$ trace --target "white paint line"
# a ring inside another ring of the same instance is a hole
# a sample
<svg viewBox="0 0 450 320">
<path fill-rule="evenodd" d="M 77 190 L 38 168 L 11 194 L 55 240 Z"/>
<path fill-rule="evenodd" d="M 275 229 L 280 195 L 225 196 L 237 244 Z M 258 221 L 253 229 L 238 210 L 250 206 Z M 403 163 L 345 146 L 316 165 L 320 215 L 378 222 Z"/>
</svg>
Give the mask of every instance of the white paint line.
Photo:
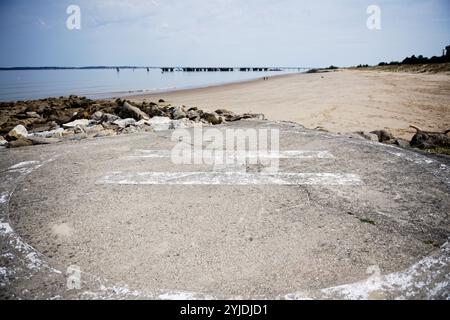
<svg viewBox="0 0 450 320">
<path fill-rule="evenodd" d="M 97 182 L 103 184 L 138 185 L 360 185 L 362 182 L 359 176 L 354 174 L 326 173 L 261 173 L 239 172 L 113 172 Z"/>
<path fill-rule="evenodd" d="M 30 166 L 31 165 L 33 165 L 39 163 L 39 161 L 23 161 L 25 162 L 21 162 L 14 165 L 9 168 L 9 170 L 13 169 L 17 169 Z"/>
<path fill-rule="evenodd" d="M 229 158 L 234 158 L 238 157 L 268 159 L 284 158 L 299 159 L 331 159 L 335 157 L 328 151 L 324 150 L 319 151 L 311 150 L 285 150 L 276 152 L 270 151 L 267 152 L 263 151 L 250 151 L 246 150 L 242 155 L 239 151 L 222 151 L 224 157 Z M 136 150 L 136 154 L 131 156 L 127 156 L 127 158 L 170 158 L 172 155 L 170 150 Z M 202 154 L 203 158 L 212 158 L 214 154 L 213 150 L 204 150 L 208 153 Z M 192 151 L 192 155 L 193 157 L 196 151 Z M 200 150 L 199 154 L 202 150 Z"/>
<path fill-rule="evenodd" d="M 413 162 L 417 164 L 430 164 L 434 162 L 434 160 L 427 158 L 421 155 L 409 155 L 403 152 L 397 152 L 389 150 L 387 150 L 387 152 L 398 157 L 405 159 L 405 160 Z"/>
</svg>

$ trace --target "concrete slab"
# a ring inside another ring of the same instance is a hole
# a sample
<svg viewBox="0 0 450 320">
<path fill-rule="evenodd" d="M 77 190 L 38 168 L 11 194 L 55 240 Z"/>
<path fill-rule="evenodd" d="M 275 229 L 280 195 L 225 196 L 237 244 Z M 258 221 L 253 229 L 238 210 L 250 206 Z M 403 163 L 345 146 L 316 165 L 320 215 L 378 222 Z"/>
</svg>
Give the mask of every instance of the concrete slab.
<svg viewBox="0 0 450 320">
<path fill-rule="evenodd" d="M 262 173 L 252 165 L 241 171 L 218 170 L 207 164 L 174 165 L 167 156 L 175 142 L 171 141 L 171 131 L 120 136 L 0 151 L 0 217 L 1 261 L 0 277 L 2 297 L 15 298 L 276 298 L 449 298 L 450 258 L 448 245 L 450 201 L 450 170 L 446 164 L 409 151 L 365 140 L 352 135 L 338 135 L 308 130 L 294 123 L 261 121 L 241 121 L 213 128 L 275 128 L 280 130 L 280 171 L 273 174 Z M 82 278 L 79 287 L 68 284 L 78 269 Z"/>
</svg>

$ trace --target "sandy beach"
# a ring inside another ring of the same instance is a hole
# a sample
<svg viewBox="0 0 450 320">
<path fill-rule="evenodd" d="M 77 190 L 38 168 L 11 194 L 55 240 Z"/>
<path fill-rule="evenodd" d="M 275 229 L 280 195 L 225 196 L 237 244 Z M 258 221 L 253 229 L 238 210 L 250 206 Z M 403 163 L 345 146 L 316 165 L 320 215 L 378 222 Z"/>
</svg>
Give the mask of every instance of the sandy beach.
<svg viewBox="0 0 450 320">
<path fill-rule="evenodd" d="M 269 120 L 283 120 L 297 122 L 309 128 L 321 127 L 332 132 L 368 131 L 386 129 L 399 138 L 410 139 L 415 131 L 409 128 L 411 123 L 425 130 L 442 131 L 450 129 L 450 75 L 445 73 L 432 74 L 350 70 L 339 70 L 332 72 L 278 76 L 265 81 L 261 79 L 253 81 L 212 87 L 129 97 L 134 101 L 153 101 L 161 98 L 174 105 L 185 105 L 214 110 L 220 108 L 225 108 L 238 113 L 250 112 L 264 113 Z"/>
</svg>

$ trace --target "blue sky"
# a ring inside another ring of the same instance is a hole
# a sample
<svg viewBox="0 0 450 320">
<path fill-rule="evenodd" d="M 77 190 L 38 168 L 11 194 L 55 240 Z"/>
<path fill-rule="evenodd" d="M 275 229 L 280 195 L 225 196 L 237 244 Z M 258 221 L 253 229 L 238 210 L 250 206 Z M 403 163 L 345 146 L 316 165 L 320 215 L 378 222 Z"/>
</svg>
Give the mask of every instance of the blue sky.
<svg viewBox="0 0 450 320">
<path fill-rule="evenodd" d="M 382 61 L 400 60 L 413 54 L 421 54 L 425 56 L 440 55 L 444 46 L 450 45 L 450 0 L 341 0 L 308 0 L 105 0 L 1 0 L 0 5 L 0 34 L 2 46 L 0 53 L 0 66 L 74 66 L 97 65 L 148 65 L 153 66 L 174 65 L 223 66 L 302 66 L 313 67 L 333 65 L 345 66 L 366 63 L 372 64 Z M 66 9 L 71 3 L 81 7 L 81 30 L 67 30 L 66 25 Z M 374 4 L 381 8 L 381 30 L 370 30 L 366 27 L 367 7 Z"/>
</svg>

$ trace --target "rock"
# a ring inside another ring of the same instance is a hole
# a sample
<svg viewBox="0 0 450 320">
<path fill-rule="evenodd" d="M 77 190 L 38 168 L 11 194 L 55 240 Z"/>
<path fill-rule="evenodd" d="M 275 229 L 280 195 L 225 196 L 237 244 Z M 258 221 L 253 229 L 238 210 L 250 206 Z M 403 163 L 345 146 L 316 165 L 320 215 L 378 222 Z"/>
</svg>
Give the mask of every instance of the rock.
<svg viewBox="0 0 450 320">
<path fill-rule="evenodd" d="M 381 142 L 386 142 L 390 140 L 394 139 L 393 135 L 387 131 L 385 130 L 377 130 L 375 131 L 369 132 L 378 136 L 378 141 Z"/>
<path fill-rule="evenodd" d="M 7 134 L 6 139 L 9 141 L 14 140 L 18 140 L 22 138 L 24 138 L 26 139 L 28 135 L 28 132 L 26 128 L 22 125 L 18 125 L 15 127 Z"/>
<path fill-rule="evenodd" d="M 15 115 L 15 118 L 20 119 L 26 119 L 31 118 L 25 113 L 19 113 Z"/>
<path fill-rule="evenodd" d="M 86 127 L 84 126 L 78 125 L 74 127 L 73 130 L 73 131 L 75 134 L 84 133 L 86 132 Z"/>
<path fill-rule="evenodd" d="M 91 120 L 98 122 L 101 122 L 104 115 L 105 114 L 101 111 L 97 111 L 91 116 Z"/>
<path fill-rule="evenodd" d="M 0 136 L 0 146 L 4 146 L 8 145 L 8 141 L 2 136 Z"/>
<path fill-rule="evenodd" d="M 221 115 L 234 114 L 234 113 L 228 110 L 224 109 L 217 109 L 215 112 L 219 115 Z"/>
<path fill-rule="evenodd" d="M 114 122 L 104 122 L 100 124 L 102 125 L 102 127 L 106 130 L 114 130 L 114 131 L 118 129 L 119 128 L 118 125 L 114 124 Z"/>
<path fill-rule="evenodd" d="M 91 120 L 85 119 L 79 119 L 68 123 L 62 124 L 63 128 L 67 129 L 74 128 L 77 126 L 81 127 L 85 127 L 89 125 L 91 122 Z"/>
<path fill-rule="evenodd" d="M 321 126 L 317 126 L 317 127 L 313 129 L 319 131 L 324 132 L 329 132 L 325 127 Z"/>
<path fill-rule="evenodd" d="M 50 108 L 44 111 L 43 116 L 45 118 L 49 121 L 54 121 L 58 124 L 60 125 L 65 123 L 70 122 L 73 117 L 73 112 L 71 112 L 69 108 L 69 110 L 54 110 Z"/>
<path fill-rule="evenodd" d="M 166 111 L 165 113 L 164 107 L 162 107 L 154 103 L 150 102 L 149 104 L 143 103 L 141 107 L 141 110 L 145 112 L 150 118 L 157 116 L 166 116 Z"/>
<path fill-rule="evenodd" d="M 444 132 L 434 132 L 424 131 L 416 127 L 412 127 L 417 130 L 416 134 L 413 137 L 410 142 L 410 146 L 423 149 L 442 148 L 450 148 L 450 136 L 447 135 L 450 133 L 450 129 Z"/>
<path fill-rule="evenodd" d="M 28 140 L 34 145 L 48 144 L 52 144 L 56 143 L 61 142 L 61 139 L 53 138 L 34 137 L 28 137 Z"/>
<path fill-rule="evenodd" d="M 163 99 L 159 99 L 158 103 L 165 103 L 165 100 Z"/>
<path fill-rule="evenodd" d="M 38 132 L 34 132 L 29 134 L 28 137 L 47 138 L 57 137 L 61 137 L 64 130 L 63 128 L 58 128 L 58 129 L 47 131 Z"/>
<path fill-rule="evenodd" d="M 228 121 L 232 122 L 233 121 L 238 121 L 244 119 L 252 119 L 265 120 L 265 115 L 260 113 L 259 114 L 247 113 L 240 115 L 235 115 L 231 113 L 225 116 L 225 120 Z"/>
<path fill-rule="evenodd" d="M 109 122 L 111 123 L 115 121 L 120 119 L 121 118 L 113 114 L 105 113 L 104 113 L 102 117 L 100 122 L 104 123 L 105 122 Z"/>
<path fill-rule="evenodd" d="M 172 121 L 169 117 L 153 117 L 148 121 L 153 129 L 156 131 L 168 130 Z"/>
<path fill-rule="evenodd" d="M 119 116 L 122 118 L 133 118 L 138 121 L 143 119 L 145 120 L 149 120 L 149 116 L 137 107 L 136 107 L 125 101 L 121 107 L 119 109 Z"/>
<path fill-rule="evenodd" d="M 113 124 L 117 125 L 120 128 L 125 128 L 131 125 L 135 125 L 136 124 L 136 120 L 133 118 L 128 118 L 124 119 L 120 119 L 113 122 Z"/>
<path fill-rule="evenodd" d="M 402 148 L 409 148 L 410 146 L 409 142 L 405 140 L 401 139 L 396 139 L 394 143 L 398 146 Z"/>
<path fill-rule="evenodd" d="M 218 115 L 222 116 L 226 121 L 235 121 L 233 120 L 236 116 L 236 114 L 228 110 L 224 109 L 219 109 L 215 111 Z"/>
<path fill-rule="evenodd" d="M 11 141 L 10 142 L 9 140 L 8 147 L 13 148 L 28 146 L 31 146 L 32 144 L 32 140 L 31 142 L 28 138 L 20 137 L 19 139 Z"/>
<path fill-rule="evenodd" d="M 85 131 L 88 135 L 93 136 L 104 130 L 103 126 L 99 124 L 97 124 L 97 125 L 85 128 Z"/>
<path fill-rule="evenodd" d="M 26 112 L 27 117 L 34 118 L 41 118 L 39 114 L 35 112 Z"/>
<path fill-rule="evenodd" d="M 241 116 L 241 119 L 250 119 L 265 120 L 265 115 L 261 113 L 256 114 L 252 113 L 246 113 Z"/>
<path fill-rule="evenodd" d="M 200 113 L 196 110 L 189 110 L 186 115 L 186 117 L 190 120 L 196 121 L 197 122 L 199 121 L 201 117 Z"/>
<path fill-rule="evenodd" d="M 52 121 L 51 121 L 42 126 L 32 128 L 32 133 L 44 132 L 49 131 L 55 130 L 60 128 L 58 124 L 56 122 Z"/>
<path fill-rule="evenodd" d="M 379 138 L 376 134 L 372 133 L 362 132 L 364 131 L 358 131 L 360 132 L 355 132 L 364 138 L 371 141 L 378 142 L 379 142 Z"/>
<path fill-rule="evenodd" d="M 200 117 L 209 123 L 215 125 L 219 124 L 223 122 L 223 120 L 218 114 L 214 112 L 215 113 L 204 112 Z"/>
<path fill-rule="evenodd" d="M 91 116 L 91 120 L 92 120 L 98 123 L 109 122 L 113 122 L 120 119 L 120 117 L 113 114 L 107 113 L 105 113 L 101 111 L 97 111 Z"/>
<path fill-rule="evenodd" d="M 377 142 L 379 142 L 379 138 L 376 134 L 370 133 L 366 133 L 364 137 L 369 140 Z"/>
<path fill-rule="evenodd" d="M 174 107 L 171 114 L 173 119 L 176 120 L 183 119 L 181 118 L 186 118 L 186 113 L 182 107 L 178 106 L 176 107 Z"/>
</svg>

